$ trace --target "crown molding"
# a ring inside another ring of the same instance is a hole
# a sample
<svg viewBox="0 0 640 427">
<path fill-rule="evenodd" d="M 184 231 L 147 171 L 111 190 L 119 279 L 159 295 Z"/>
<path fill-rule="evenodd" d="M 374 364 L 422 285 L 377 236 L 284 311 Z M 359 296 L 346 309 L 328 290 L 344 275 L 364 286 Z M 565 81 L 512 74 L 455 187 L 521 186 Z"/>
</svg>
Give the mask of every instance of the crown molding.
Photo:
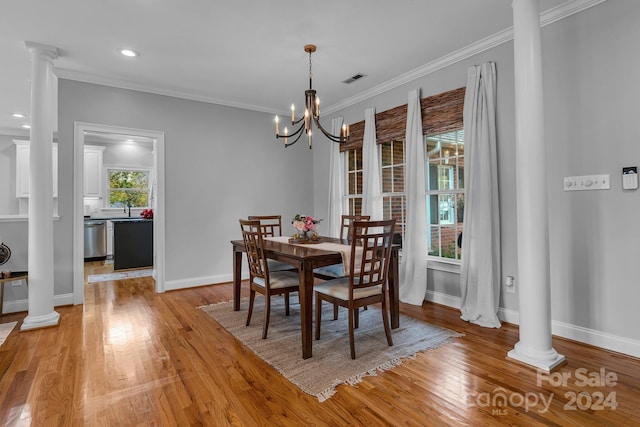
<svg viewBox="0 0 640 427">
<path fill-rule="evenodd" d="M 325 115 L 330 114 L 388 91 L 444 68 L 482 52 L 513 40 L 513 26 L 503 30 L 435 60 L 361 93 L 330 106 L 324 108 Z M 571 0 L 556 7 L 541 13 L 540 18 L 541 27 L 544 27 L 608 0 Z"/>
<path fill-rule="evenodd" d="M 472 56 L 513 40 L 513 26 L 503 30 L 433 61 L 356 95 L 329 106 L 323 108 L 325 116 L 366 100 L 449 66 Z M 236 102 L 223 99 L 147 85 L 82 73 L 66 69 L 56 68 L 56 75 L 61 78 L 77 81 L 168 96 L 178 98 L 273 114 L 273 108 Z M 540 14 L 541 28 L 604 2 L 608 0 L 571 0 Z"/>
<path fill-rule="evenodd" d="M 195 101 L 243 109 L 261 112 L 273 113 L 273 109 L 262 106 L 242 103 L 176 90 L 172 90 L 155 86 L 136 83 L 124 80 L 115 79 L 84 73 L 62 68 L 56 68 L 55 71 L 58 78 L 124 89 L 148 93 Z"/>
<path fill-rule="evenodd" d="M 29 138 L 30 136 L 30 131 L 26 129 L 19 128 L 1 127 L 0 128 L 0 135 L 8 136 L 13 137 L 22 137 Z"/>
</svg>

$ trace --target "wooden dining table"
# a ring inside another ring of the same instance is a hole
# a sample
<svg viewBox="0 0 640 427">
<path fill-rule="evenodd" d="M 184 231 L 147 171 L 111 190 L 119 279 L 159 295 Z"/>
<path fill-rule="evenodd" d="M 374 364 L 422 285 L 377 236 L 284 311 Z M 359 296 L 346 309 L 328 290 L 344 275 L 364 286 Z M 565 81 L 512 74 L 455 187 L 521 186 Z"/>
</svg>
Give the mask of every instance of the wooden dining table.
<svg viewBox="0 0 640 427">
<path fill-rule="evenodd" d="M 299 295 L 300 307 L 302 350 L 303 360 L 312 357 L 312 347 L 313 339 L 312 328 L 314 269 L 320 267 L 342 263 L 342 253 L 314 248 L 314 244 L 298 244 L 286 243 L 265 239 L 264 244 L 267 258 L 275 260 L 289 264 L 298 270 L 300 279 Z M 392 246 L 388 280 L 391 328 L 399 328 L 398 268 L 398 254 L 399 246 Z M 233 307 L 236 312 L 240 309 L 241 281 L 242 269 L 242 254 L 245 250 L 244 240 L 231 240 L 233 251 Z M 346 242 L 336 238 L 326 237 L 320 237 L 321 242 L 346 244 Z"/>
</svg>

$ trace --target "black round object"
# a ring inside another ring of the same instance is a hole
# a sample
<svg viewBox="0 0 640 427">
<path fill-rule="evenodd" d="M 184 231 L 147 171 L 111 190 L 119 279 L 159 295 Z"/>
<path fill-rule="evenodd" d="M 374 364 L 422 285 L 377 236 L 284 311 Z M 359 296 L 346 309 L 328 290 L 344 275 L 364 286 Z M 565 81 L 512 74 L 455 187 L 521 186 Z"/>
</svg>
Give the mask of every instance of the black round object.
<svg viewBox="0 0 640 427">
<path fill-rule="evenodd" d="M 11 252 L 10 248 L 3 243 L 1 244 L 0 245 L 0 265 L 4 264 L 9 260 L 11 256 Z"/>
</svg>

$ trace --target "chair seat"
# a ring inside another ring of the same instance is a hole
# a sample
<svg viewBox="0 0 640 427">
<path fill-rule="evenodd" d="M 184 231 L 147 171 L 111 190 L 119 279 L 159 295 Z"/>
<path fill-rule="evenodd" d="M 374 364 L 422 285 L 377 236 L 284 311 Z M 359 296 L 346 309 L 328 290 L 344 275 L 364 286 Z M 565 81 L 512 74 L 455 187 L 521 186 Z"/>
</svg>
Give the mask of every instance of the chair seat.
<svg viewBox="0 0 640 427">
<path fill-rule="evenodd" d="M 344 300 L 349 300 L 349 278 L 347 277 L 340 278 L 331 280 L 315 285 L 313 289 L 317 292 Z M 374 295 L 382 294 L 382 285 L 367 288 L 357 289 L 354 290 L 354 299 L 362 299 Z"/>
<path fill-rule="evenodd" d="M 269 274 L 270 281 L 270 287 L 273 289 L 277 289 L 291 287 L 293 286 L 298 287 L 299 285 L 299 276 L 298 272 L 290 271 L 276 271 Z M 257 277 L 255 277 L 252 282 L 259 286 L 265 287 L 264 279 Z"/>
<path fill-rule="evenodd" d="M 268 266 L 268 268 L 270 272 L 280 271 L 287 270 L 291 270 L 295 268 L 292 265 L 282 262 L 274 260 L 269 259 L 267 260 Z"/>
<path fill-rule="evenodd" d="M 313 272 L 314 275 L 318 275 L 335 278 L 340 278 L 345 276 L 344 271 L 344 267 L 342 263 L 338 264 L 335 264 L 314 269 Z"/>
</svg>

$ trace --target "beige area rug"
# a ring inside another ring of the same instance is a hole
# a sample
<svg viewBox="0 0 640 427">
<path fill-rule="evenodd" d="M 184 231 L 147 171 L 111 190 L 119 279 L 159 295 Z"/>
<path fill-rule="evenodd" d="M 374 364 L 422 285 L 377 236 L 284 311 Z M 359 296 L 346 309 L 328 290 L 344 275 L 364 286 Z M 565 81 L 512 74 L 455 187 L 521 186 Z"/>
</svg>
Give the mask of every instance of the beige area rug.
<svg viewBox="0 0 640 427">
<path fill-rule="evenodd" d="M 9 334 L 12 332 L 15 327 L 17 323 L 16 321 L 13 322 L 0 324 L 0 346 L 4 343 Z"/>
<path fill-rule="evenodd" d="M 97 274 L 88 276 L 88 283 L 93 283 L 106 281 L 119 280 L 131 278 L 145 277 L 152 276 L 153 270 L 151 269 L 145 269 L 141 270 L 136 270 L 104 274 Z"/>
<path fill-rule="evenodd" d="M 400 365 L 403 359 L 414 358 L 416 353 L 437 348 L 463 335 L 401 314 L 399 329 L 392 329 L 393 346 L 387 346 L 380 310 L 375 306 L 360 312 L 360 326 L 355 332 L 356 360 L 350 358 L 348 335 L 348 319 L 346 309 L 340 308 L 338 321 L 333 321 L 333 306 L 325 302 L 323 308 L 321 340 L 313 342 L 313 357 L 302 360 L 299 307 L 296 296 L 292 296 L 290 317 L 284 315 L 284 297 L 274 297 L 272 301 L 271 318 L 267 339 L 261 339 L 264 310 L 264 299 L 257 295 L 250 327 L 245 326 L 249 299 L 242 299 L 241 311 L 234 311 L 231 302 L 200 307 L 252 351 L 303 391 L 318 398 L 321 402 L 331 397 L 336 391 L 337 385 L 344 384 L 356 385 L 366 376 L 372 376 Z"/>
</svg>

